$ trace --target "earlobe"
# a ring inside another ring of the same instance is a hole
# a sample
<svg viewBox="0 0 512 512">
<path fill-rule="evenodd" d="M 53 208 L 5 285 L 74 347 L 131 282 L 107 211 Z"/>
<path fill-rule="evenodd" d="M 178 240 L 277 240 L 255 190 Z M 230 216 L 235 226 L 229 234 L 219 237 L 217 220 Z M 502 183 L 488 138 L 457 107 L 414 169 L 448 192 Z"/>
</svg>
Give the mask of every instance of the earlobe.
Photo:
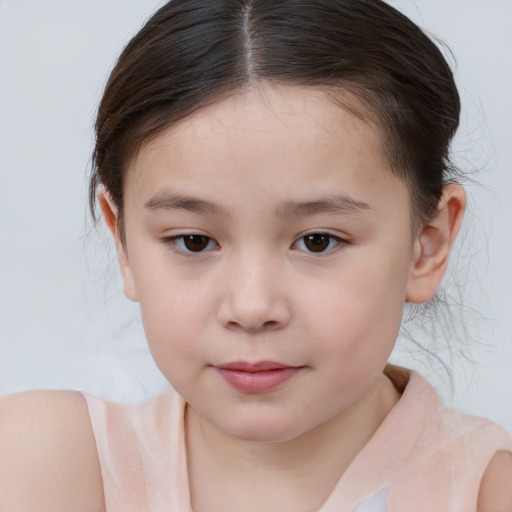
<svg viewBox="0 0 512 512">
<path fill-rule="evenodd" d="M 118 210 L 110 195 L 107 190 L 103 189 L 98 194 L 98 199 L 105 222 L 114 239 L 118 256 L 119 263 L 124 285 L 124 290 L 126 297 L 133 301 L 138 301 L 138 298 L 125 245 L 122 240 L 119 231 L 118 214 Z"/>
<path fill-rule="evenodd" d="M 463 188 L 457 185 L 445 185 L 436 213 L 423 228 L 416 239 L 410 273 L 406 291 L 406 301 L 416 303 L 422 303 L 431 299 L 436 292 L 446 271 L 451 250 L 457 234 L 461 225 L 466 205 L 466 196 Z"/>
</svg>

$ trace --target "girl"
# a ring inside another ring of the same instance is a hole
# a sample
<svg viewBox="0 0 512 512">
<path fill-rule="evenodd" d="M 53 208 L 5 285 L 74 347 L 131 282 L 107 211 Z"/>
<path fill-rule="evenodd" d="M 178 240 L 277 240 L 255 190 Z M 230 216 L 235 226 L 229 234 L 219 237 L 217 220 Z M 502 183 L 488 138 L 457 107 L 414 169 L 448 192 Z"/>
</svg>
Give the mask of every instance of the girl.
<svg viewBox="0 0 512 512">
<path fill-rule="evenodd" d="M 385 364 L 397 338 L 405 302 L 424 303 L 433 297 L 444 273 L 465 209 L 465 193 L 450 173 L 449 144 L 458 126 L 460 102 L 451 71 L 437 47 L 408 19 L 380 0 L 266 1 L 174 0 L 163 6 L 126 47 L 111 75 L 98 112 L 90 204 L 98 198 L 104 219 L 115 239 L 126 295 L 139 303 L 152 356 L 173 387 L 159 397 L 132 408 L 112 403 L 83 392 L 30 393 L 3 399 L 0 412 L 0 510 L 5 511 L 304 511 L 512 511 L 512 439 L 503 429 L 483 419 L 466 416 L 442 407 L 432 388 L 417 373 Z M 38 418 L 37 433 L 24 416 L 28 409 Z"/>
</svg>

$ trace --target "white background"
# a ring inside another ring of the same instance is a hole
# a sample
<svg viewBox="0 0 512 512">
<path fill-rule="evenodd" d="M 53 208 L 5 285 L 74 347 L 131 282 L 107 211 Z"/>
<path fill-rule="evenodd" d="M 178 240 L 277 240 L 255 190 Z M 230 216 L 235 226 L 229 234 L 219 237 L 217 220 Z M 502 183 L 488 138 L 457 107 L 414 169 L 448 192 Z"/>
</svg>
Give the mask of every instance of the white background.
<svg viewBox="0 0 512 512">
<path fill-rule="evenodd" d="M 0 0 L 0 395 L 34 388 L 83 389 L 118 401 L 137 402 L 167 386 L 147 351 L 137 306 L 124 299 L 112 248 L 103 228 L 95 231 L 87 214 L 87 173 L 89 169 L 94 113 L 108 73 L 123 46 L 160 2 L 153 0 Z M 439 355 L 451 366 L 455 391 L 452 396 L 449 382 L 439 365 L 424 357 L 405 340 L 392 360 L 420 369 L 434 384 L 445 401 L 465 411 L 489 417 L 512 430 L 512 176 L 512 0 L 418 0 L 392 2 L 430 32 L 447 42 L 456 57 L 456 75 L 463 101 L 463 124 L 454 146 L 458 164 L 480 182 L 467 187 L 471 207 L 465 226 L 465 236 L 451 281 L 461 284 L 466 310 L 456 309 L 453 318 L 465 317 L 468 337 L 466 346 L 453 336 L 454 358 L 444 351 Z M 457 354 L 461 350 L 473 363 Z"/>
</svg>

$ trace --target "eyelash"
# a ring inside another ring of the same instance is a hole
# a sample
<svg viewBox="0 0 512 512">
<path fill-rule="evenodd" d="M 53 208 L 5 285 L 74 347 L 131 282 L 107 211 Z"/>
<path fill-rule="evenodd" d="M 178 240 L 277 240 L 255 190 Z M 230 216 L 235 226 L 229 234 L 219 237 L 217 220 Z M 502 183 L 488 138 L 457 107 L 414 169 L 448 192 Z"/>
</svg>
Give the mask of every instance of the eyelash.
<svg viewBox="0 0 512 512">
<path fill-rule="evenodd" d="M 331 254 L 339 250 L 344 246 L 348 245 L 348 241 L 327 232 L 312 232 L 306 234 L 302 236 L 294 243 L 292 247 L 296 246 L 300 243 L 306 244 L 308 238 L 310 242 L 314 237 L 318 237 L 322 238 L 327 239 L 328 243 L 326 250 L 315 251 L 313 250 L 301 249 L 306 253 L 320 256 L 325 255 Z M 334 243 L 334 246 L 331 245 Z"/>
<path fill-rule="evenodd" d="M 207 248 L 213 243 L 218 248 L 219 246 L 215 240 L 205 235 L 196 233 L 184 234 L 172 237 L 167 237 L 163 239 L 163 242 L 170 247 L 176 252 L 187 257 L 194 256 L 198 256 L 203 254 L 212 250 L 212 248 Z M 185 243 L 187 238 L 190 239 L 194 237 L 201 238 L 208 242 L 203 249 L 196 251 L 190 249 L 186 247 Z"/>
<path fill-rule="evenodd" d="M 162 238 L 163 242 L 176 252 L 186 257 L 199 256 L 211 251 L 220 247 L 214 239 L 205 235 L 193 233 L 189 233 L 171 237 Z M 300 237 L 292 244 L 292 248 L 296 248 L 299 243 L 307 243 L 307 238 L 311 242 L 314 237 L 327 238 L 328 242 L 327 250 L 323 250 L 317 251 L 305 249 L 297 249 L 306 253 L 319 256 L 331 254 L 343 248 L 344 246 L 349 245 L 348 241 L 339 237 L 326 232 L 310 232 Z M 201 238 L 206 244 L 204 248 L 195 251 L 186 246 L 186 239 L 189 238 L 189 240 L 194 237 Z M 215 248 L 209 247 L 212 244 L 214 244 Z"/>
</svg>

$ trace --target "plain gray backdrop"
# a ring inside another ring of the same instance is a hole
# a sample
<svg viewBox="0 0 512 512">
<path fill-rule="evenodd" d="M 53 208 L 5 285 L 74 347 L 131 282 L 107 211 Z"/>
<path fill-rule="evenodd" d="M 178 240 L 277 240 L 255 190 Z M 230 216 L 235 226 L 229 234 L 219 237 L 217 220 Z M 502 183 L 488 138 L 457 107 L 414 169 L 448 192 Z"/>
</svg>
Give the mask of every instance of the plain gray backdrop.
<svg viewBox="0 0 512 512">
<path fill-rule="evenodd" d="M 118 275 L 114 251 L 103 227 L 94 230 L 87 214 L 87 178 L 93 141 L 92 130 L 94 114 L 109 70 L 124 45 L 161 1 L 147 0 L 0 0 L 0 395 L 35 388 L 80 389 L 125 402 L 135 403 L 162 390 L 167 384 L 157 370 L 146 347 L 137 305 L 124 298 Z M 461 244 L 456 250 L 447 289 L 452 294 L 461 289 L 466 309 L 455 308 L 452 324 L 458 335 L 451 337 L 454 356 L 450 356 L 441 339 L 435 343 L 453 371 L 454 394 L 440 364 L 422 355 L 410 341 L 402 340 L 392 360 L 421 370 L 433 383 L 445 401 L 465 411 L 489 417 L 512 430 L 512 184 L 512 0 L 399 0 L 391 2 L 431 33 L 447 43 L 456 57 L 454 67 L 463 102 L 462 126 L 453 148 L 457 163 L 479 183 L 467 185 L 470 203 Z M 459 317 L 466 321 L 467 345 L 457 339 L 466 335 L 456 322 Z"/>
</svg>

